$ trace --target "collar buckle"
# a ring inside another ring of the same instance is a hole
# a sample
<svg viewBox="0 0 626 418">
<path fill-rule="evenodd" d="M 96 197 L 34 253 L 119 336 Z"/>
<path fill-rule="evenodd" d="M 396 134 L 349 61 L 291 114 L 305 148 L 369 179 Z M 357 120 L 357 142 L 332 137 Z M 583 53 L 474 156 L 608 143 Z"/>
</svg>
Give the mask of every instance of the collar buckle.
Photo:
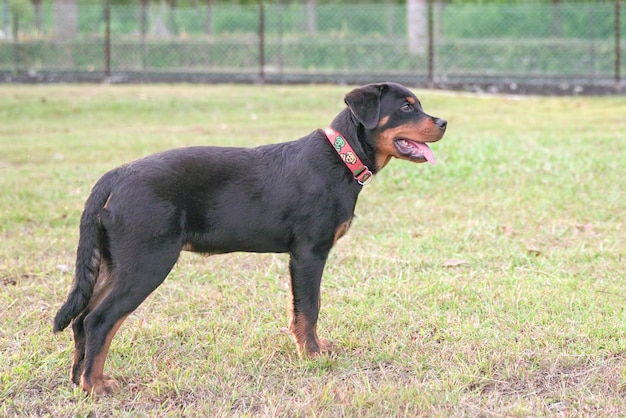
<svg viewBox="0 0 626 418">
<path fill-rule="evenodd" d="M 373 179 L 373 173 L 365 166 L 363 166 L 363 171 L 357 175 L 355 175 L 355 178 L 359 184 L 364 185 L 370 184 Z M 355 174 L 354 171 L 353 174 Z"/>
</svg>

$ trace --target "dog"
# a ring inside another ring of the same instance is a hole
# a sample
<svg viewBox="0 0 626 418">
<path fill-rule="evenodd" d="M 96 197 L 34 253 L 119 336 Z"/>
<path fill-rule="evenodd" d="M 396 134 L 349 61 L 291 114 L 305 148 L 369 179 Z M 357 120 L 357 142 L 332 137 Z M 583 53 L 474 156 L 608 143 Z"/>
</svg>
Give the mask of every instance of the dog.
<svg viewBox="0 0 626 418">
<path fill-rule="evenodd" d="M 216 254 L 233 252 L 288 253 L 292 297 L 289 328 L 300 355 L 312 357 L 331 352 L 334 344 L 317 336 L 316 327 L 320 305 L 320 286 L 323 270 L 331 248 L 350 226 L 358 196 L 364 186 L 394 157 L 418 163 L 435 161 L 428 144 L 442 139 L 447 127 L 447 121 L 424 113 L 418 97 L 405 87 L 395 83 L 376 83 L 354 89 L 345 96 L 346 107 L 334 119 L 328 129 L 315 131 L 297 140 L 251 148 L 199 146 L 167 150 L 129 163 L 105 173 L 92 188 L 81 217 L 75 276 L 66 301 L 56 314 L 52 331 L 59 332 L 72 323 L 74 346 L 70 380 L 88 393 L 107 394 L 119 389 L 116 381 L 104 376 L 103 370 L 110 343 L 123 321 L 165 280 L 182 251 Z"/>
</svg>

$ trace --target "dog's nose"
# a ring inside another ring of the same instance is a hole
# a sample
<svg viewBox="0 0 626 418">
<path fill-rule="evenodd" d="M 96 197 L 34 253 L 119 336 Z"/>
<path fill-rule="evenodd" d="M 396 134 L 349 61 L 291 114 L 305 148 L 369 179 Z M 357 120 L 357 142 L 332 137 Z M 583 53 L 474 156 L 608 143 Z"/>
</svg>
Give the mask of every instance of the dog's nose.
<svg viewBox="0 0 626 418">
<path fill-rule="evenodd" d="M 434 122 L 440 129 L 445 131 L 447 126 L 447 121 L 444 119 L 439 118 L 435 118 Z"/>
</svg>

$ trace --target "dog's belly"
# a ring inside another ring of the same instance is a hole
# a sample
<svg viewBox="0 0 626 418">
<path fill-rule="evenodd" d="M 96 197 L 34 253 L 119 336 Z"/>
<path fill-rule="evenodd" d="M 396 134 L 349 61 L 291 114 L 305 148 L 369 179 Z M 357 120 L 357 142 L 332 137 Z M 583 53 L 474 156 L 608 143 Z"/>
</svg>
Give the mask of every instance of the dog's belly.
<svg viewBox="0 0 626 418">
<path fill-rule="evenodd" d="M 208 254 L 221 254 L 235 252 L 273 253 L 285 253 L 289 251 L 286 246 L 275 243 L 271 243 L 267 242 L 263 243 L 253 243 L 247 242 L 243 243 L 225 242 L 186 242 L 181 250 L 186 251 Z"/>
<path fill-rule="evenodd" d="M 289 251 L 289 241 L 287 231 L 272 230 L 255 227 L 242 227 L 242 224 L 235 227 L 213 227 L 202 233 L 190 233 L 185 240 L 183 250 L 202 253 L 217 254 L 235 252 L 278 253 L 284 253 Z"/>
</svg>

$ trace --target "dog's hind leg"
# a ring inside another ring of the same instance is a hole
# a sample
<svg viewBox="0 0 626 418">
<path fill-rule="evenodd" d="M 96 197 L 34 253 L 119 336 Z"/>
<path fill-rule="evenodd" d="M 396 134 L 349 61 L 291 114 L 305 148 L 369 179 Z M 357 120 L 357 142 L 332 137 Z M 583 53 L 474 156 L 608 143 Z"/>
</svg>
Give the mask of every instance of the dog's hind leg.
<svg viewBox="0 0 626 418">
<path fill-rule="evenodd" d="M 152 251 L 146 251 L 149 247 L 145 244 L 138 249 L 138 254 L 121 254 L 118 258 L 114 253 L 112 257 L 115 262 L 114 267 L 111 272 L 111 289 L 96 306 L 91 307 L 91 312 L 84 317 L 85 347 L 84 369 L 80 381 L 81 388 L 89 393 L 104 394 L 113 392 L 118 386 L 114 380 L 106 378 L 103 373 L 104 365 L 112 339 L 126 317 L 136 309 L 164 280 L 177 260 L 182 245 L 176 243 L 160 242 Z M 122 250 L 129 247 L 121 246 Z"/>
<path fill-rule="evenodd" d="M 83 369 L 85 354 L 85 340 L 84 319 L 88 311 L 86 310 L 79 314 L 72 322 L 72 326 L 74 337 L 74 351 L 70 377 L 73 384 L 80 385 L 80 379 Z"/>
<path fill-rule="evenodd" d="M 318 354 L 332 352 L 332 344 L 329 340 L 318 338 L 316 329 L 320 306 L 320 291 L 321 279 L 328 252 L 319 250 L 315 251 L 311 250 L 292 252 L 289 265 L 291 278 L 292 302 L 291 318 L 289 328 L 295 340 L 299 354 L 315 358 Z"/>
<path fill-rule="evenodd" d="M 95 306 L 97 306 L 108 293 L 110 293 L 112 281 L 109 267 L 110 262 L 108 253 L 105 253 L 103 261 L 100 265 L 98 275 L 95 282 L 94 289 L 87 308 L 78 315 L 72 322 L 72 328 L 74 336 L 74 351 L 70 377 L 72 382 L 77 385 L 80 385 L 80 380 L 84 366 L 86 337 L 84 323 L 85 318 Z"/>
</svg>

